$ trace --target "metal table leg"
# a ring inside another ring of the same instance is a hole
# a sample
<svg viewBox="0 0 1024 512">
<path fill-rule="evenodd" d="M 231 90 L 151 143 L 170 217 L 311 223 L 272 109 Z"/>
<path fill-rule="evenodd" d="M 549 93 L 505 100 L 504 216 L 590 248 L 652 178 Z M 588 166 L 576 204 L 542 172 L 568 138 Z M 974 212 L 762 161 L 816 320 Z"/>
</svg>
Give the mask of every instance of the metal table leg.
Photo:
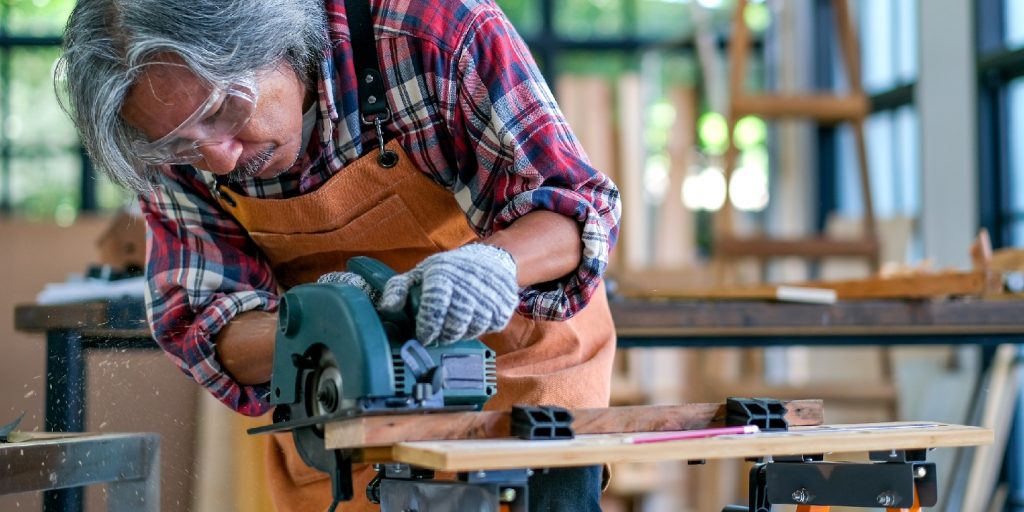
<svg viewBox="0 0 1024 512">
<path fill-rule="evenodd" d="M 46 431 L 55 432 L 82 432 L 85 426 L 85 361 L 81 333 L 69 330 L 47 331 L 47 356 L 45 402 L 46 406 L 44 422 Z M 83 490 L 79 488 L 66 488 L 43 492 L 43 512 L 81 512 L 83 508 Z"/>
</svg>

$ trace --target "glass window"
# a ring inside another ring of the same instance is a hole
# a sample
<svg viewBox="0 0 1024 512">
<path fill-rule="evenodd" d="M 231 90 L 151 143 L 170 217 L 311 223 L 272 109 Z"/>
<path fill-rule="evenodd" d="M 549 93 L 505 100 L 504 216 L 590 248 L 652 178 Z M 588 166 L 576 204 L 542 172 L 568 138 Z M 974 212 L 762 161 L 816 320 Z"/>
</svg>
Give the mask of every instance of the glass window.
<svg viewBox="0 0 1024 512">
<path fill-rule="evenodd" d="M 1004 0 L 1005 18 L 1005 38 L 1007 46 L 1012 48 L 1017 47 L 1024 46 L 1024 2 L 1017 0 Z"/>
<path fill-rule="evenodd" d="M 639 0 L 637 5 L 640 30 L 637 36 L 645 38 L 680 39 L 692 34 L 694 29 L 691 14 L 692 6 L 688 3 L 671 0 Z"/>
<path fill-rule="evenodd" d="M 97 176 L 94 190 L 84 199 L 82 187 L 83 158 L 77 135 L 72 123 L 58 105 L 53 86 L 53 74 L 64 24 L 74 5 L 74 0 L 33 0 L 21 2 L 0 2 L 0 32 L 26 43 L 14 46 L 9 38 L 0 49 L 0 146 L 5 150 L 0 153 L 0 202 L 6 211 L 34 218 L 52 220 L 64 224 L 73 221 L 84 200 L 102 209 L 116 208 L 124 204 L 127 194 L 101 176 Z"/>
<path fill-rule="evenodd" d="M 541 8 L 538 0 L 498 0 L 497 3 L 502 9 L 516 28 L 519 33 L 525 38 L 529 38 L 537 35 L 540 30 L 540 16 Z"/>
<path fill-rule="evenodd" d="M 1008 162 L 1009 198 L 1009 207 L 1005 214 L 1008 218 L 1004 221 L 1010 226 L 1011 237 L 1010 244 L 1018 246 L 1024 245 L 1024 147 L 1020 144 L 1011 143 L 1007 149 Z M 1018 79 L 1008 84 L 1008 126 L 1009 134 L 1008 141 L 1020 141 L 1024 135 L 1024 79 Z"/>
<path fill-rule="evenodd" d="M 857 4 L 862 60 L 862 75 L 865 89 L 870 93 L 882 91 L 915 80 L 917 73 L 916 43 L 917 31 L 915 10 L 917 5 L 916 0 L 860 0 Z"/>
<path fill-rule="evenodd" d="M 914 83 L 917 78 L 917 18 L 918 0 L 858 0 L 855 5 L 861 50 L 863 87 L 869 96 L 884 94 L 889 96 L 886 109 L 871 113 L 864 126 L 872 200 L 876 218 L 879 222 L 899 218 L 909 218 L 912 228 L 908 257 L 913 260 L 921 257 L 921 239 L 920 226 L 922 182 L 919 149 L 919 118 L 913 103 L 912 93 L 902 94 L 893 102 L 891 93 L 904 91 L 903 86 Z M 860 165 L 851 124 L 841 124 L 837 130 L 835 190 L 837 212 L 845 217 L 858 218 L 864 215 L 864 201 L 860 179 Z M 836 83 L 845 84 L 845 77 L 836 74 Z M 843 63 L 837 62 L 833 66 L 840 69 Z M 837 52 L 836 60 L 842 59 Z"/>
<path fill-rule="evenodd" d="M 33 0 L 7 2 L 9 11 L 7 17 L 6 30 L 11 34 L 16 34 L 20 36 L 59 36 L 63 31 L 65 23 L 75 3 L 73 0 Z"/>
<path fill-rule="evenodd" d="M 895 25 L 896 35 L 895 41 L 897 45 L 896 50 L 898 57 L 895 70 L 898 83 L 908 83 L 916 80 L 918 73 L 918 35 L 917 18 L 918 0 L 898 0 L 894 2 L 897 21 Z"/>
<path fill-rule="evenodd" d="M 620 37 L 626 34 L 626 2 L 631 0 L 558 0 L 555 5 L 555 19 L 556 31 L 560 37 L 570 39 L 579 39 L 609 37 Z"/>
<path fill-rule="evenodd" d="M 865 131 L 872 198 L 876 218 L 880 220 L 902 217 L 911 219 L 915 224 L 921 213 L 921 175 L 920 166 L 918 120 L 916 109 L 910 105 L 891 111 L 881 112 L 871 116 L 865 125 Z M 840 213 L 850 217 L 860 217 L 864 214 L 860 180 L 860 171 L 852 128 L 844 125 L 839 131 L 837 195 L 837 206 Z M 910 241 L 912 260 L 921 256 L 915 253 L 920 246 L 920 234 L 916 225 Z"/>
<path fill-rule="evenodd" d="M 72 216 L 80 205 L 80 180 L 81 165 L 76 134 L 71 122 L 58 106 L 52 84 L 52 70 L 59 51 L 53 47 L 37 48 L 17 48 L 9 51 L 12 72 L 10 78 L 10 101 L 5 119 L 5 135 L 10 147 L 10 204 L 13 209 L 35 217 L 55 217 L 60 211 L 66 221 L 69 210 Z"/>
<path fill-rule="evenodd" d="M 980 36 L 977 58 L 981 79 L 978 84 L 980 136 L 977 143 L 981 161 L 979 181 L 982 197 L 979 204 L 981 224 L 991 232 L 994 246 L 999 247 L 1024 244 L 1024 154 L 1021 142 L 1024 138 L 1024 57 L 1024 2 L 1017 0 L 977 0 L 976 5 L 977 32 Z"/>
</svg>

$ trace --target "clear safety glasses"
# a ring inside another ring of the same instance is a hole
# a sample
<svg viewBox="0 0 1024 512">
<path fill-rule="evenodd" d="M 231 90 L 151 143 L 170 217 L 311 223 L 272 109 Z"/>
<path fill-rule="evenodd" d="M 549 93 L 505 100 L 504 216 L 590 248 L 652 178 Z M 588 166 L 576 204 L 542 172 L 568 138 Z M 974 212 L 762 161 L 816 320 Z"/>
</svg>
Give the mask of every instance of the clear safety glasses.
<svg viewBox="0 0 1024 512">
<path fill-rule="evenodd" d="M 216 87 L 205 102 L 182 123 L 166 135 L 155 141 L 137 141 L 134 145 L 136 155 L 145 162 L 155 165 L 170 164 L 190 164 L 203 159 L 199 149 L 204 146 L 218 144 L 236 135 L 246 124 L 254 113 L 258 97 L 258 89 L 254 77 L 246 77 Z"/>
</svg>

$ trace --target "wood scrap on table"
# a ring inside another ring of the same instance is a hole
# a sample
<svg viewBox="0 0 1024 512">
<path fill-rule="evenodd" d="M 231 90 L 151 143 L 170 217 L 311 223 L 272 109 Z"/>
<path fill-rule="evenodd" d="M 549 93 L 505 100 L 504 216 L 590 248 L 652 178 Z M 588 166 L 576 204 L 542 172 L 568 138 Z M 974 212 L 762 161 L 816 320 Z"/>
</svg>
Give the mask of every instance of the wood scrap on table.
<svg viewBox="0 0 1024 512">
<path fill-rule="evenodd" d="M 692 288 L 640 287 L 622 283 L 619 294 L 626 297 L 696 300 L 776 300 L 780 301 L 830 304 L 838 300 L 903 299 L 909 300 L 954 297 L 1021 298 L 1024 294 L 1024 249 L 1002 249 L 993 251 L 987 231 L 982 229 L 969 249 L 973 268 L 967 271 L 933 269 L 928 259 L 913 265 L 884 265 L 876 276 L 858 279 L 809 281 L 792 283 L 723 287 L 700 286 Z M 777 241 L 744 241 L 760 248 L 761 252 L 783 254 L 784 243 Z M 826 244 L 809 246 L 817 256 L 829 255 Z"/>
<path fill-rule="evenodd" d="M 510 436 L 510 420 L 508 411 L 471 412 L 409 415 L 368 416 L 334 421 L 325 425 L 325 445 L 332 449 L 382 446 L 409 441 L 501 438 Z M 723 426 L 726 418 L 725 404 L 717 403 L 655 406 L 632 406 L 573 410 L 572 428 L 577 435 L 607 433 L 651 432 L 689 430 Z M 785 418 L 791 426 L 810 426 L 822 424 L 824 420 L 822 400 L 792 400 L 783 402 L 788 409 Z"/>
<path fill-rule="evenodd" d="M 683 290 L 670 291 L 658 290 L 642 293 L 631 293 L 629 296 L 651 298 L 729 300 L 756 299 L 769 300 L 785 300 L 799 302 L 826 302 L 819 300 L 807 300 L 811 298 L 824 297 L 830 289 L 838 300 L 879 299 L 921 299 L 954 296 L 984 296 L 995 287 L 1000 287 L 998 273 L 982 270 L 964 272 L 944 272 L 834 281 L 813 281 L 783 285 L 762 285 L 747 287 Z"/>
</svg>

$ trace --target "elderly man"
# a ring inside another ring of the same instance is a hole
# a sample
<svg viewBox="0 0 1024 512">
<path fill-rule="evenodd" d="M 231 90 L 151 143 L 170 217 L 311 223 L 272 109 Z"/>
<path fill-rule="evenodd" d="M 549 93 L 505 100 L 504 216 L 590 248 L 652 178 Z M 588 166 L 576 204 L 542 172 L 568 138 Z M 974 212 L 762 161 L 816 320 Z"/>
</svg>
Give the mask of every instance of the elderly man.
<svg viewBox="0 0 1024 512">
<path fill-rule="evenodd" d="M 614 333 L 601 279 L 617 230 L 619 204 L 616 186 L 589 163 L 554 102 L 520 37 L 492 0 L 276 0 L 133 0 L 79 0 L 67 26 L 62 67 L 67 89 L 66 105 L 94 162 L 116 182 L 137 191 L 149 227 L 147 309 L 155 338 L 177 366 L 229 407 L 247 416 L 266 413 L 279 291 L 343 268 L 351 255 L 374 255 L 402 273 L 388 282 L 378 308 L 400 309 L 411 286 L 422 286 L 422 306 L 416 319 L 418 339 L 427 345 L 480 336 L 497 354 L 499 392 L 487 408 L 508 408 L 513 402 L 595 408 L 607 405 Z M 321 510 L 331 501 L 327 476 L 303 465 L 288 436 L 276 436 L 268 451 L 269 484 L 279 510 Z M 600 468 L 581 468 L 539 473 L 529 482 L 533 510 L 598 510 Z M 371 470 L 360 467 L 354 476 L 357 487 L 369 480 Z M 359 492 L 344 510 L 369 508 Z M 350 273 L 331 277 L 360 284 Z"/>
</svg>

